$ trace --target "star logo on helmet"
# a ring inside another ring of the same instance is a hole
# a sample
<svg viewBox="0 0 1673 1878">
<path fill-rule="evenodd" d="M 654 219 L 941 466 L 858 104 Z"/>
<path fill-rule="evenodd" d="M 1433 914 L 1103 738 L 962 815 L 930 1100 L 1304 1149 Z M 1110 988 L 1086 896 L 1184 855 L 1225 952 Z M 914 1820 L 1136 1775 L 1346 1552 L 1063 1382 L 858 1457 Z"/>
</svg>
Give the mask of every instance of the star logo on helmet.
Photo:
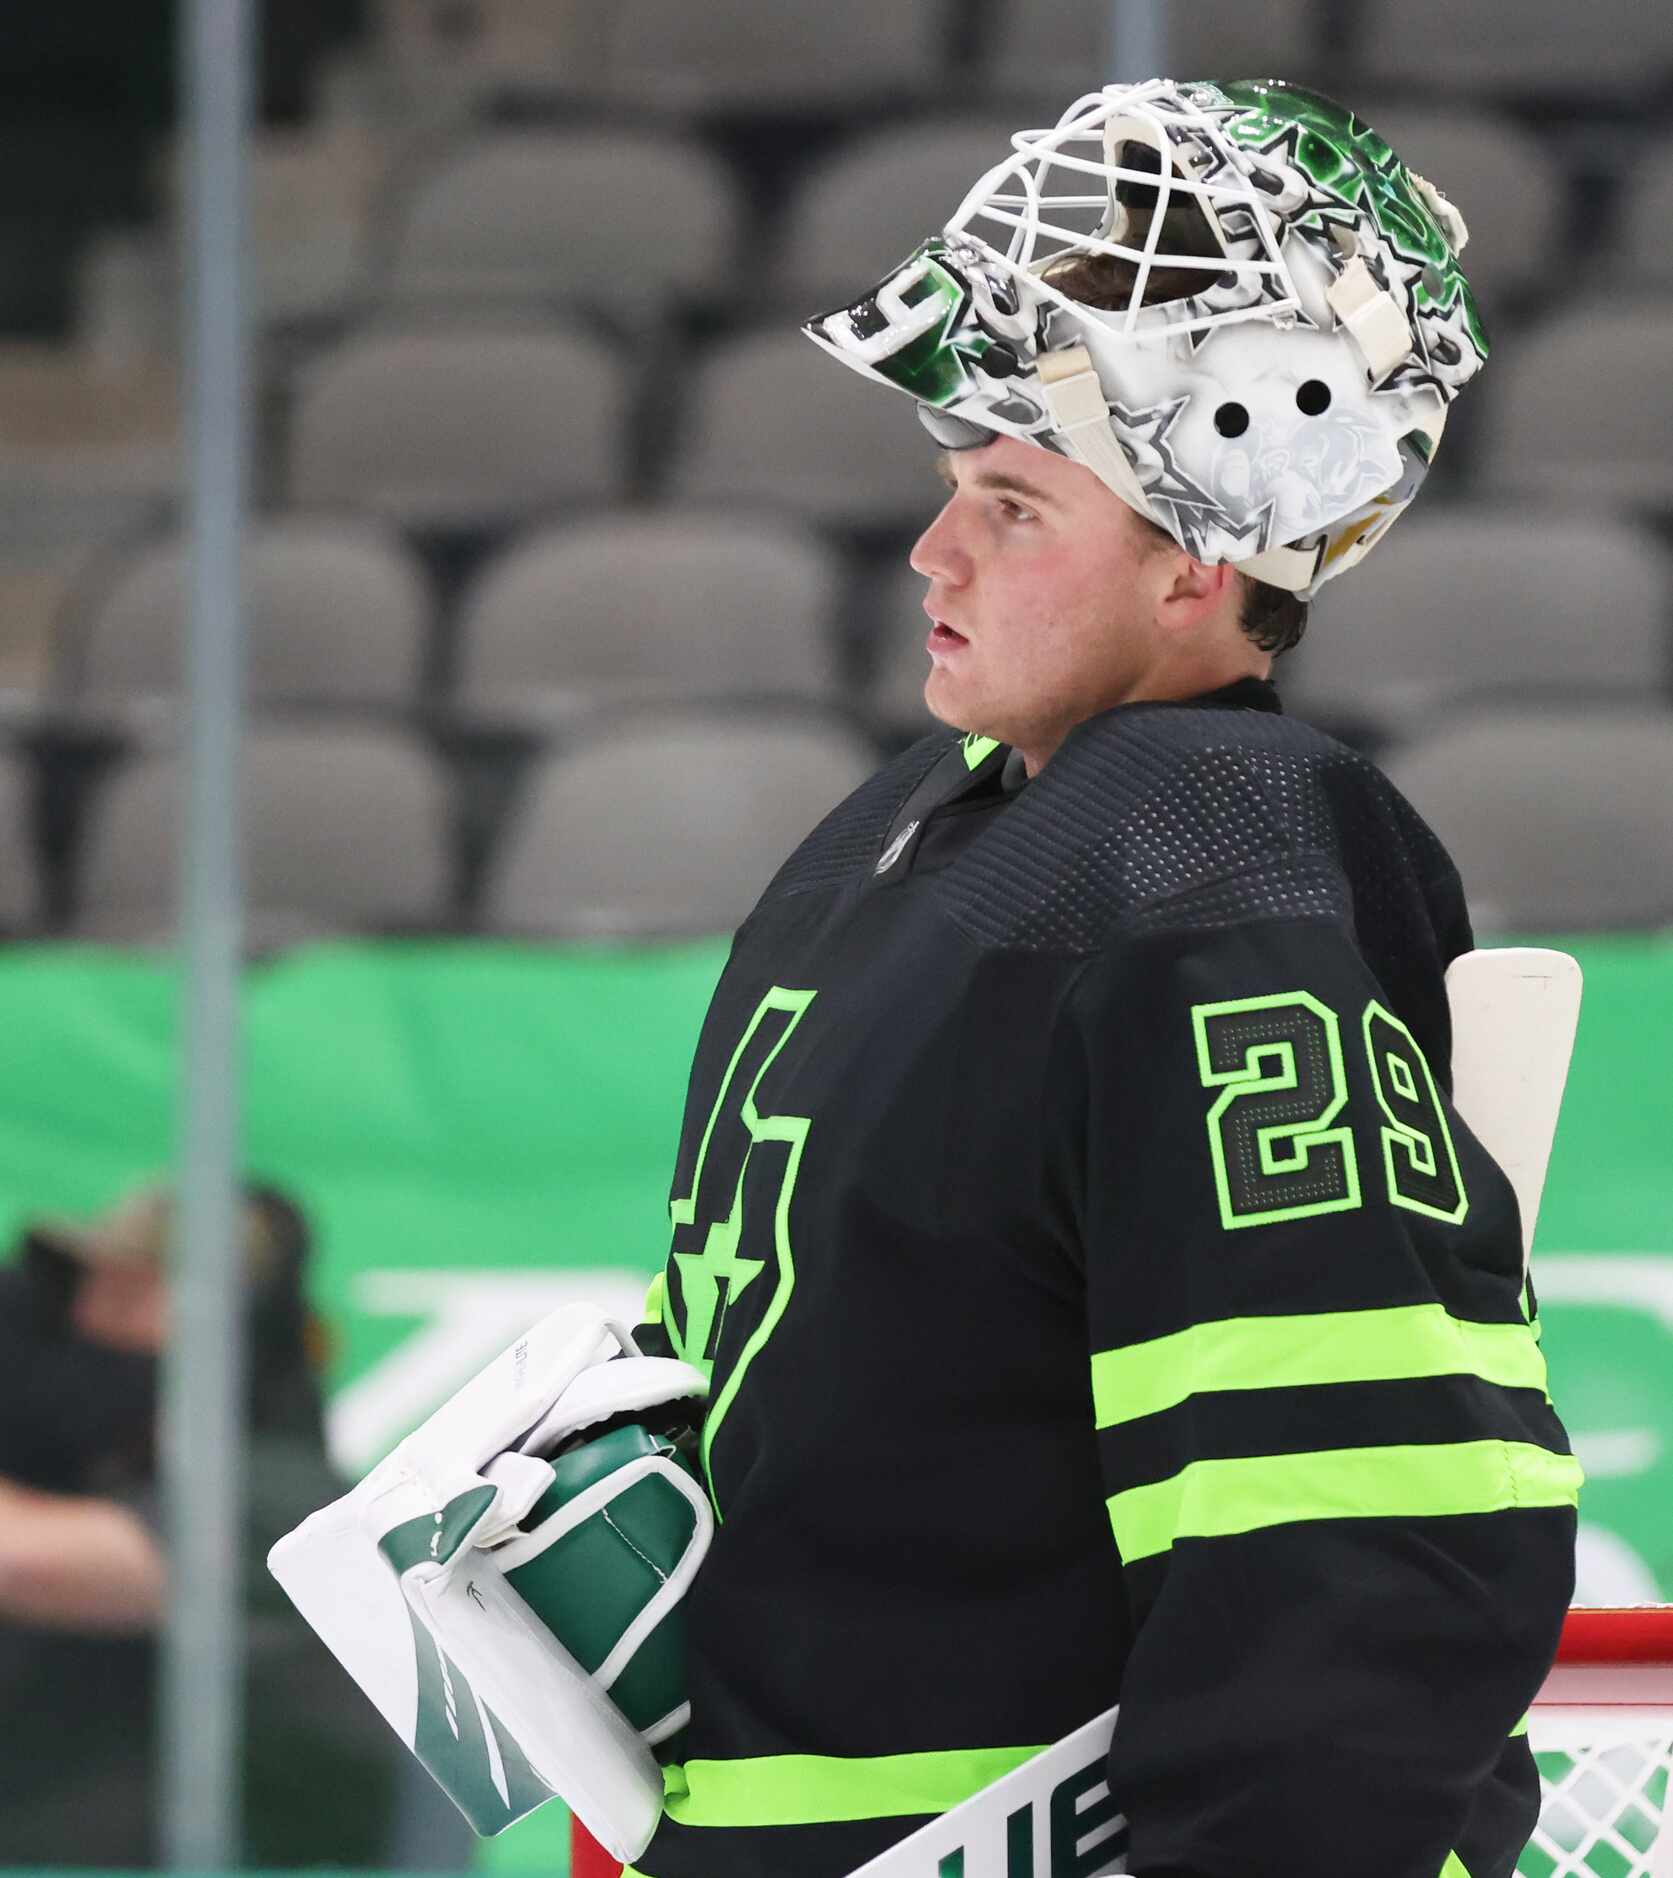
<svg viewBox="0 0 1673 1878">
<path fill-rule="evenodd" d="M 1146 409 L 1131 410 L 1113 399 L 1110 406 L 1113 422 L 1148 501 L 1168 508 L 1178 522 L 1182 539 L 1192 551 L 1203 538 L 1204 526 L 1219 526 L 1224 518 L 1220 503 L 1186 473 L 1169 441 L 1169 434 L 1190 402 L 1184 396 Z"/>
<path fill-rule="evenodd" d="M 1272 545 L 1271 535 L 1276 514 L 1276 502 L 1268 500 L 1240 522 L 1234 518 L 1222 507 L 1218 513 L 1217 530 L 1220 538 L 1214 545 L 1216 554 L 1223 559 L 1240 560 L 1265 550 Z"/>
</svg>

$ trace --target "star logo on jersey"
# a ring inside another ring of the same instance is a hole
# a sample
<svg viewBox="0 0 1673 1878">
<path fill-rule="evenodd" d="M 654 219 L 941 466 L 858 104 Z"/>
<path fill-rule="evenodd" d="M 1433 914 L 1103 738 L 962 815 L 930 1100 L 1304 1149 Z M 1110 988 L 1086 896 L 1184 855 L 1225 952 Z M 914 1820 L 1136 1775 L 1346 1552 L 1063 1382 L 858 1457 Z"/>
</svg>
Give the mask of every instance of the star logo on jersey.
<svg viewBox="0 0 1673 1878">
<path fill-rule="evenodd" d="M 756 1098 L 817 994 L 812 990 L 772 986 L 762 998 L 730 1058 L 709 1114 L 689 1189 L 670 1202 L 674 1237 L 664 1318 L 674 1352 L 710 1378 L 712 1391 L 700 1439 L 702 1465 L 719 1513 L 712 1460 L 713 1444 L 749 1371 L 788 1307 L 796 1278 L 791 1239 L 791 1205 L 811 1122 L 808 1116 L 763 1111 Z M 745 1321 L 738 1323 L 732 1307 L 749 1292 Z M 754 1282 L 764 1270 L 769 1276 L 759 1288 Z"/>
<path fill-rule="evenodd" d="M 711 1359 L 725 1312 L 764 1268 L 764 1261 L 739 1255 L 742 1229 L 741 1180 L 738 1199 L 729 1218 L 711 1224 L 701 1254 L 675 1252 L 673 1256 L 681 1277 L 681 1291 L 685 1309 L 684 1340 L 688 1347 Z"/>
</svg>

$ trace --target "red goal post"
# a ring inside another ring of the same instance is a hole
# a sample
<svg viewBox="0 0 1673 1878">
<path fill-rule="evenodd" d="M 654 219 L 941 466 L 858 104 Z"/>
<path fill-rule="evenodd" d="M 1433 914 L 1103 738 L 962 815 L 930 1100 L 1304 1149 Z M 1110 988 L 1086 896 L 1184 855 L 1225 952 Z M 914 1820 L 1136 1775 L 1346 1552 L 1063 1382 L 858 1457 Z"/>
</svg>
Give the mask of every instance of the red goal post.
<svg viewBox="0 0 1673 1878">
<path fill-rule="evenodd" d="M 1567 1616 L 1556 1662 L 1529 1716 L 1530 1741 L 1540 1765 L 1544 1799 L 1540 1824 L 1518 1869 L 1523 1878 L 1673 1878 L 1673 1807 L 1668 1804 L 1673 1770 L 1673 1605 L 1625 1607 L 1576 1607 Z M 620 1868 L 576 1823 L 571 1878 L 615 1878 Z"/>
<path fill-rule="evenodd" d="M 1673 1878 L 1673 1808 L 1668 1804 L 1673 1773 L 1673 1605 L 1605 1608 L 1576 1607 L 1566 1621 L 1558 1657 L 1531 1714 L 1529 1732 L 1542 1780 L 1542 1810 L 1538 1826 L 1517 1869 L 1522 1878 Z"/>
<path fill-rule="evenodd" d="M 1559 1668 L 1577 1665 L 1602 1666 L 1648 1666 L 1663 1671 L 1668 1680 L 1661 1685 L 1673 1700 L 1673 1605 L 1652 1605 L 1593 1607 L 1576 1605 L 1568 1614 L 1556 1662 Z M 1641 1686 L 1650 1687 L 1648 1679 Z"/>
</svg>

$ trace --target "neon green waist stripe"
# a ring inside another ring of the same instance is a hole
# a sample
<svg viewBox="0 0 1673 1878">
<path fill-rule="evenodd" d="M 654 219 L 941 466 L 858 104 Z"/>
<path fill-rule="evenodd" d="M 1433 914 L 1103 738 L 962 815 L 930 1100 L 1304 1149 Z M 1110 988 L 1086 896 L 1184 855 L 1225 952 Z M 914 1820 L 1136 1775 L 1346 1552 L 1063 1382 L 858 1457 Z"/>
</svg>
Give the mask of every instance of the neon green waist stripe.
<svg viewBox="0 0 1673 1878">
<path fill-rule="evenodd" d="M 1277 1525 L 1343 1517 L 1433 1517 L 1576 1504 L 1583 1475 L 1576 1459 L 1530 1444 L 1485 1440 L 1465 1443 L 1357 1448 L 1274 1456 L 1196 1461 L 1166 1480 L 1121 1492 L 1106 1501 L 1122 1560 L 1130 1562 L 1167 1551 L 1177 1539 L 1226 1536 Z"/>
<path fill-rule="evenodd" d="M 1484 1324 L 1455 1319 L 1439 1303 L 1348 1312 L 1243 1318 L 1201 1324 L 1145 1343 L 1092 1356 L 1095 1423 L 1102 1429 L 1170 1409 L 1195 1394 L 1219 1391 L 1405 1379 L 1456 1374 L 1473 1375 L 1502 1386 L 1546 1390 L 1546 1364 L 1526 1323 Z"/>
<path fill-rule="evenodd" d="M 666 1812 L 673 1820 L 687 1827 L 774 1827 L 941 1813 L 1041 1752 L 1039 1746 L 913 1753 L 857 1758 L 800 1755 L 689 1761 L 681 1768 L 665 1768 Z"/>
</svg>

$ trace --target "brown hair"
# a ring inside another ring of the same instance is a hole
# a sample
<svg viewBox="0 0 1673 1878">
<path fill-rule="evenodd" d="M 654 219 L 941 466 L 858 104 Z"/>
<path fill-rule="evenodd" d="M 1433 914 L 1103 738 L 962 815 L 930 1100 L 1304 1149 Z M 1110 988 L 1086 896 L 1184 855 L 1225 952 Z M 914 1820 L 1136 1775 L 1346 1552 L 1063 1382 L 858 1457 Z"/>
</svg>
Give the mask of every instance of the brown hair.
<svg viewBox="0 0 1673 1878">
<path fill-rule="evenodd" d="M 1072 300 L 1102 310 L 1125 311 L 1130 304 L 1138 266 L 1122 257 L 1082 252 L 1071 252 L 1052 261 L 1043 271 L 1045 281 Z M 1243 591 L 1240 623 L 1245 633 L 1259 649 L 1275 657 L 1291 649 L 1303 638 L 1310 606 L 1297 595 L 1240 573 Z M 1214 277 L 1210 269 L 1153 267 L 1145 282 L 1144 304 L 1151 305 L 1186 298 L 1203 290 Z M 1201 230 L 1174 227 L 1175 210 L 1168 213 L 1164 239 L 1175 252 L 1214 254 L 1206 222 L 1192 202 L 1192 218 Z M 1143 518 L 1167 544 L 1178 545 L 1167 531 Z"/>
</svg>

